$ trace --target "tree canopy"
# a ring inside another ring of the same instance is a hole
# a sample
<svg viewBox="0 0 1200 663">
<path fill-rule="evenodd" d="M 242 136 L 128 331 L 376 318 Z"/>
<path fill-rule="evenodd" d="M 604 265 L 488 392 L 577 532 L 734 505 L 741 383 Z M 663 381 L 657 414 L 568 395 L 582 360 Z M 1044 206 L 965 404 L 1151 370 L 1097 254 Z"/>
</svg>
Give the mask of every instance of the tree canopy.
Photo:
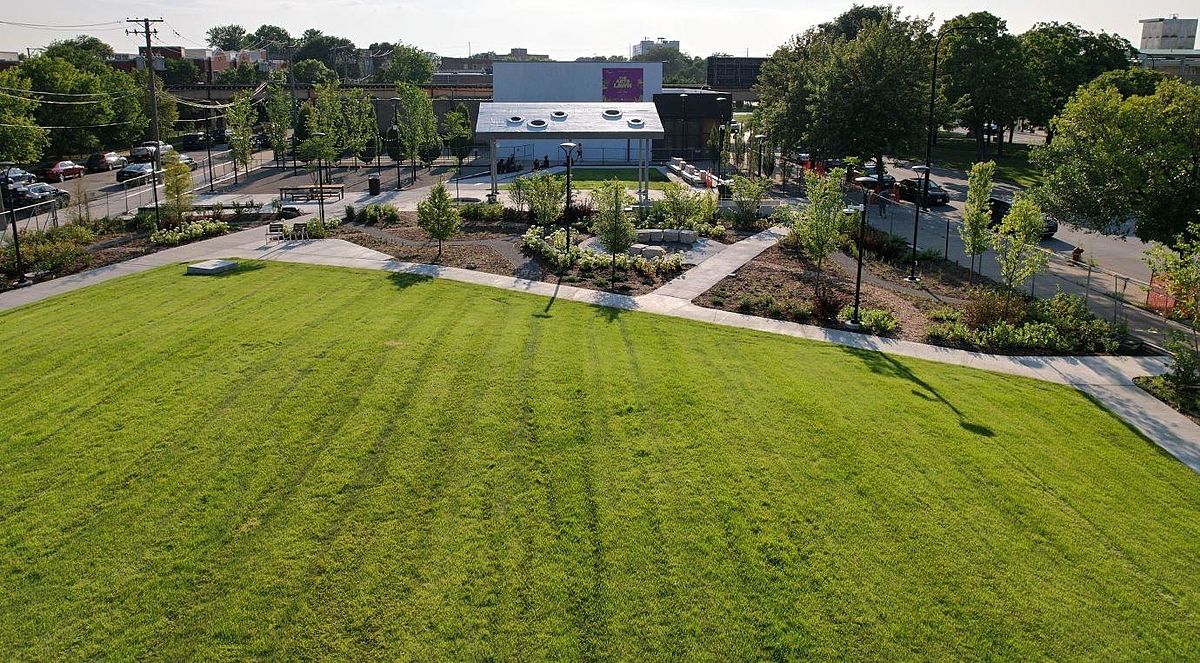
<svg viewBox="0 0 1200 663">
<path fill-rule="evenodd" d="M 1048 128 L 1051 119 L 1060 112 L 1076 89 L 1109 70 L 1128 70 L 1134 51 L 1128 41 L 1116 35 L 1089 32 L 1072 23 L 1037 23 L 1021 36 L 1023 61 L 1030 74 L 1031 84 L 1024 115 L 1034 126 Z"/>
<path fill-rule="evenodd" d="M 663 62 L 663 82 L 667 84 L 699 84 L 705 82 L 706 74 L 706 61 L 700 57 L 693 57 L 677 49 L 665 46 L 655 46 L 646 52 L 633 57 L 631 61 L 644 62 Z"/>
<path fill-rule="evenodd" d="M 431 80 L 435 69 L 434 64 L 434 55 L 410 45 L 397 43 L 391 45 L 390 54 L 385 58 L 387 63 L 379 70 L 375 72 L 374 78 L 377 82 L 390 83 L 404 82 L 418 84 L 426 83 Z"/>
<path fill-rule="evenodd" d="M 249 45 L 251 38 L 244 27 L 234 24 L 213 26 L 206 33 L 208 46 L 227 51 L 241 50 Z"/>
</svg>

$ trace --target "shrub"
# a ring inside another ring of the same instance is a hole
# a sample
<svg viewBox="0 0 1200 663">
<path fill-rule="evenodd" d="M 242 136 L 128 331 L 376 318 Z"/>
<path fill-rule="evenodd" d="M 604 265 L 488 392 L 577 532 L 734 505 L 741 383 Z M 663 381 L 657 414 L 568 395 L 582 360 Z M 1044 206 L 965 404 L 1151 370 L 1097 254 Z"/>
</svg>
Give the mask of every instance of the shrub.
<svg viewBox="0 0 1200 663">
<path fill-rule="evenodd" d="M 960 321 L 952 320 L 938 322 L 928 325 L 926 332 L 926 341 L 932 344 L 954 346 L 972 346 L 971 331 Z"/>
<path fill-rule="evenodd" d="M 987 289 L 976 289 L 963 308 L 963 321 L 969 328 L 977 330 L 985 329 L 1001 321 L 1014 325 L 1020 324 L 1025 318 L 1025 301 L 1022 297 L 1006 298 L 1005 294 L 995 290 Z"/>
<path fill-rule="evenodd" d="M 1070 295 L 1061 292 L 1048 299 L 1038 301 L 1031 305 L 1028 311 L 1029 316 L 1037 321 L 1053 325 L 1062 337 L 1070 340 L 1071 345 L 1069 349 L 1079 352 L 1113 353 L 1119 348 L 1121 332 L 1118 327 L 1097 317 L 1088 310 L 1083 297 Z"/>
<path fill-rule="evenodd" d="M 76 271 L 91 264 L 91 255 L 86 249 L 95 239 L 95 235 L 87 228 L 80 224 L 69 224 L 42 231 L 28 231 L 21 234 L 22 267 L 25 271 L 57 273 L 64 273 Z M 14 275 L 17 270 L 14 246 L 10 243 L 5 246 L 0 254 L 0 271 Z"/>
<path fill-rule="evenodd" d="M 928 314 L 929 319 L 934 322 L 961 322 L 963 316 L 960 310 L 950 307 L 943 307 L 933 311 Z"/>
<path fill-rule="evenodd" d="M 356 208 L 352 205 L 347 205 L 345 208 L 345 221 L 348 223 L 355 223 L 356 217 Z"/>
<path fill-rule="evenodd" d="M 504 216 L 505 209 L 500 203 L 467 203 L 459 206 L 459 211 L 463 220 L 469 222 L 496 222 L 501 220 Z"/>
<path fill-rule="evenodd" d="M 837 297 L 831 293 L 823 291 L 819 296 L 814 296 L 811 301 L 812 315 L 819 320 L 834 320 L 843 307 L 843 302 Z"/>
<path fill-rule="evenodd" d="M 321 239 L 327 237 L 327 229 L 321 222 L 319 219 L 313 219 L 307 222 L 307 234 L 310 239 Z"/>
<path fill-rule="evenodd" d="M 899 322 L 891 312 L 881 309 L 860 309 L 859 315 L 860 329 L 868 333 L 881 336 L 889 336 L 899 329 Z M 847 320 L 851 319 L 853 312 L 852 306 L 845 306 L 840 312 L 840 317 Z"/>
<path fill-rule="evenodd" d="M 1185 335 L 1172 331 L 1169 336 L 1166 347 L 1173 357 L 1171 370 L 1163 376 L 1169 383 L 1179 391 L 1194 390 L 1200 385 L 1200 355 L 1195 346 L 1188 342 Z"/>
<path fill-rule="evenodd" d="M 183 223 L 173 229 L 161 229 L 151 234 L 150 238 L 151 244 L 171 246 L 204 238 L 223 234 L 229 231 L 229 224 L 223 221 L 199 220 Z"/>
<path fill-rule="evenodd" d="M 398 209 L 393 205 L 385 203 L 374 203 L 366 205 L 358 216 L 361 222 L 367 225 L 379 225 L 384 227 L 398 224 L 400 221 L 400 214 Z"/>
</svg>

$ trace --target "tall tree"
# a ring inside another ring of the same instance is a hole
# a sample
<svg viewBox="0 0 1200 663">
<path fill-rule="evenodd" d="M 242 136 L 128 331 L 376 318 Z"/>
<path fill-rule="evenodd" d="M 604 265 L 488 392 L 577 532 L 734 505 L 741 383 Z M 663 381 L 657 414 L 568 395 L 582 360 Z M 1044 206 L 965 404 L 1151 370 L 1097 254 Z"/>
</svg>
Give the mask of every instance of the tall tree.
<svg viewBox="0 0 1200 663">
<path fill-rule="evenodd" d="M 443 242 L 456 234 L 461 226 L 461 215 L 450 199 L 444 183 L 438 182 L 432 189 L 428 197 L 420 202 L 417 207 L 418 225 L 433 239 L 438 240 L 438 257 L 441 258 Z"/>
<path fill-rule="evenodd" d="M 1021 36 L 1023 58 L 1032 79 L 1024 116 L 1035 126 L 1049 129 L 1051 119 L 1059 113 L 1076 90 L 1106 71 L 1128 69 L 1135 52 L 1128 41 L 1116 35 L 1089 32 L 1072 23 L 1037 23 Z M 1046 142 L 1050 142 L 1053 133 L 1047 131 Z"/>
<path fill-rule="evenodd" d="M 49 131 L 38 127 L 35 118 L 39 103 L 29 95 L 22 93 L 0 96 L 0 160 L 27 163 L 40 159 L 43 152 L 49 144 Z M 32 89 L 31 81 L 21 73 L 20 67 L 0 71 L 0 86 L 13 90 L 22 90 L 27 91 Z M 0 227 L 4 222 L 0 220 Z"/>
<path fill-rule="evenodd" d="M 984 161 L 986 152 L 986 127 L 994 123 L 998 130 L 1013 124 L 1022 114 L 1029 88 L 1029 74 L 1023 63 L 1020 40 L 1008 32 L 1005 21 L 987 12 L 976 12 L 958 16 L 947 21 L 942 30 L 969 27 L 973 29 L 946 32 L 943 65 L 940 71 L 944 93 L 954 106 L 958 120 L 974 135 L 976 148 L 975 161 Z"/>
<path fill-rule="evenodd" d="M 854 40 L 838 40 L 826 47 L 815 49 L 820 58 L 808 62 L 811 67 L 806 103 L 809 110 L 795 120 L 808 123 L 799 141 L 791 141 L 792 136 L 776 136 L 768 131 L 772 138 L 785 144 L 803 144 L 819 155 L 873 157 L 882 171 L 883 155 L 911 153 L 920 145 L 924 136 L 925 73 L 928 69 L 929 21 L 925 19 L 901 18 L 889 9 L 881 21 L 864 21 Z"/>
<path fill-rule="evenodd" d="M 469 110 L 465 104 L 461 103 L 443 116 L 441 136 L 443 143 L 448 146 L 456 164 L 456 175 L 461 176 L 462 163 L 468 152 L 472 135 Z M 458 184 L 460 177 L 456 177 L 456 198 L 459 197 Z"/>
<path fill-rule="evenodd" d="M 281 161 L 287 152 L 290 129 L 292 122 L 292 101 L 288 90 L 277 84 L 272 84 L 268 89 L 268 94 L 265 105 L 265 110 L 267 122 L 267 135 L 270 141 L 276 161 Z"/>
<path fill-rule="evenodd" d="M 631 61 L 644 62 L 663 62 L 663 82 L 670 84 L 691 84 L 704 83 L 706 74 L 706 63 L 703 58 L 690 56 L 677 49 L 665 46 L 655 46 L 646 52 L 633 57 Z"/>
<path fill-rule="evenodd" d="M 237 167 L 240 163 L 248 172 L 253 152 L 253 145 L 252 140 L 257 112 L 253 105 L 250 93 L 242 92 L 235 95 L 232 104 L 226 111 L 226 124 L 230 135 L 229 139 L 230 157 L 234 165 L 235 183 L 237 176 Z"/>
<path fill-rule="evenodd" d="M 398 83 L 403 82 L 421 84 L 429 82 L 432 78 L 435 69 L 432 54 L 410 45 L 400 43 L 392 44 L 390 49 L 391 53 L 385 58 L 388 63 L 372 76 L 377 82 L 388 83 Z"/>
<path fill-rule="evenodd" d="M 46 47 L 40 54 L 44 57 L 54 57 L 67 60 L 80 69 L 93 70 L 99 66 L 106 66 L 105 61 L 114 55 L 114 50 L 111 46 L 94 36 L 86 35 L 80 35 L 73 38 L 55 41 Z"/>
<path fill-rule="evenodd" d="M 293 74 L 297 85 L 313 85 L 327 83 L 337 80 L 337 74 L 320 60 L 312 59 L 306 59 L 295 62 L 293 66 Z"/>
<path fill-rule="evenodd" d="M 357 158 L 363 157 L 368 145 L 374 145 L 378 136 L 378 123 L 373 102 L 369 94 L 360 87 L 342 91 L 342 131 L 344 152 Z"/>
<path fill-rule="evenodd" d="M 333 71 L 342 76 L 350 78 L 355 78 L 359 76 L 359 67 L 355 53 L 355 46 L 352 40 L 323 34 L 315 30 L 308 30 L 305 34 L 293 56 L 294 61 L 310 59 L 319 60 Z"/>
<path fill-rule="evenodd" d="M 191 60 L 172 58 L 165 58 L 164 63 L 164 69 L 159 73 L 165 85 L 171 86 L 195 84 L 200 81 L 199 69 Z"/>
<path fill-rule="evenodd" d="M 1050 144 L 1033 149 L 1033 161 L 1046 173 L 1039 195 L 1043 206 L 1060 220 L 1102 233 L 1126 234 L 1133 220 L 1133 231 L 1140 239 L 1174 245 L 1179 238 L 1190 239 L 1191 230 L 1200 219 L 1200 88 L 1170 77 L 1159 83 L 1153 94 L 1124 96 L 1116 86 L 1088 86 L 1081 88 L 1051 125 L 1056 134 Z"/>
<path fill-rule="evenodd" d="M 163 158 L 164 177 L 163 183 L 166 202 L 165 209 L 167 218 L 177 224 L 182 222 L 185 214 L 190 211 L 193 202 L 191 169 L 185 164 L 181 162 L 177 153 L 172 151 Z"/>
<path fill-rule="evenodd" d="M 178 104 L 176 98 L 167 91 L 161 77 L 155 76 L 154 81 L 160 132 L 160 139 L 165 140 L 176 133 L 175 125 L 179 118 Z M 145 127 L 149 131 L 152 112 L 150 96 L 144 92 L 135 97 L 141 101 L 141 115 L 145 120 Z M 135 73 L 136 87 L 143 92 L 148 88 L 147 74 L 145 70 Z M 152 140 L 153 135 L 146 133 L 146 140 Z"/>
<path fill-rule="evenodd" d="M 397 87 L 396 110 L 395 115 L 399 129 L 399 145 L 402 156 L 412 162 L 412 178 L 416 181 L 418 161 L 421 157 L 423 148 L 438 141 L 436 117 L 434 113 L 432 101 L 425 91 L 409 83 L 398 83 Z"/>
<path fill-rule="evenodd" d="M 294 40 L 286 29 L 274 25 L 264 24 L 255 30 L 251 43 L 256 47 L 263 48 L 267 48 L 273 51 L 290 49 L 293 46 Z"/>
<path fill-rule="evenodd" d="M 991 212 L 989 200 L 993 185 L 993 179 L 996 167 L 994 161 L 973 163 L 968 176 L 968 190 L 962 214 L 962 224 L 960 228 L 960 234 L 964 247 L 964 251 L 971 259 L 970 274 L 974 275 L 975 259 L 988 249 L 988 228 L 991 217 Z"/>
<path fill-rule="evenodd" d="M 226 51 L 236 51 L 247 47 L 251 39 L 245 28 L 235 24 L 221 25 L 211 27 L 206 33 L 208 46 Z"/>
</svg>

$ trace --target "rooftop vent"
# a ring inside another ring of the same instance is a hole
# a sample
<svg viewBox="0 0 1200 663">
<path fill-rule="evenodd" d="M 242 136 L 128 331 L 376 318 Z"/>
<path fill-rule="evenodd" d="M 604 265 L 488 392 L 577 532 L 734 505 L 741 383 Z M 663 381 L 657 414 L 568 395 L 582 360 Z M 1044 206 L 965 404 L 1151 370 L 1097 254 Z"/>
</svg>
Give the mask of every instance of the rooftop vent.
<svg viewBox="0 0 1200 663">
<path fill-rule="evenodd" d="M 542 129 L 546 128 L 547 124 L 546 120 L 542 119 L 530 119 L 527 124 L 531 129 Z"/>
<path fill-rule="evenodd" d="M 554 120 L 565 120 L 567 117 L 567 111 L 558 110 L 551 113 L 551 118 Z"/>
<path fill-rule="evenodd" d="M 644 127 L 645 123 L 641 118 L 630 118 L 626 123 L 632 128 L 638 129 Z"/>
<path fill-rule="evenodd" d="M 611 108 L 603 110 L 603 116 L 607 119 L 619 119 L 622 114 L 620 110 Z"/>
<path fill-rule="evenodd" d="M 519 124 L 523 122 L 524 118 L 520 116 L 515 115 L 508 118 L 508 122 L 512 124 Z"/>
</svg>

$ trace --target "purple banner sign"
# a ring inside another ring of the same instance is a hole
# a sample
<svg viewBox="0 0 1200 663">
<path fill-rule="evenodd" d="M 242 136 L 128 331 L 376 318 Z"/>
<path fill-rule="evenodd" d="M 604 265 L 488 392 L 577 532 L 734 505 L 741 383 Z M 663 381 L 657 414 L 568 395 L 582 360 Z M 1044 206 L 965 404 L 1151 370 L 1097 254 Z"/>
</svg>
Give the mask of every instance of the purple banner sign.
<svg viewBox="0 0 1200 663">
<path fill-rule="evenodd" d="M 643 69 L 639 67 L 629 67 L 611 68 L 605 67 L 602 71 L 602 97 L 605 102 L 638 102 L 643 100 L 644 84 Z"/>
</svg>

